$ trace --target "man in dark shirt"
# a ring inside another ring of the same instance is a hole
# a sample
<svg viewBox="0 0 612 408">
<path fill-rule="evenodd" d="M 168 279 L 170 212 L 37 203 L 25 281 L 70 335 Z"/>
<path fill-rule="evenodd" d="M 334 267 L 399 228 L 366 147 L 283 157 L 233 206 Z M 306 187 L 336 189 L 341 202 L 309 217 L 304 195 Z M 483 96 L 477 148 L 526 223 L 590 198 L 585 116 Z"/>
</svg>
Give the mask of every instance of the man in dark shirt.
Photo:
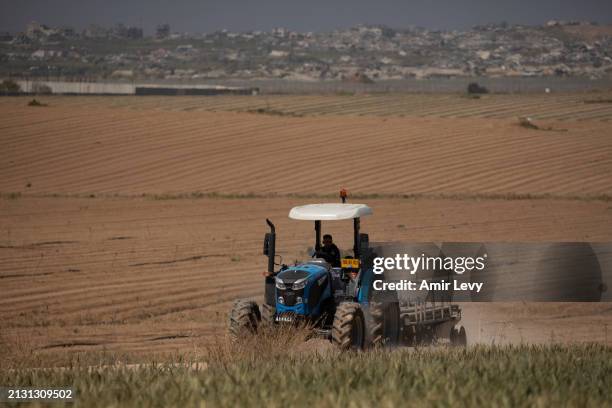
<svg viewBox="0 0 612 408">
<path fill-rule="evenodd" d="M 337 246 L 333 242 L 333 237 L 329 234 L 325 234 L 323 237 L 323 245 L 316 255 L 326 260 L 333 267 L 340 267 L 340 252 Z"/>
</svg>

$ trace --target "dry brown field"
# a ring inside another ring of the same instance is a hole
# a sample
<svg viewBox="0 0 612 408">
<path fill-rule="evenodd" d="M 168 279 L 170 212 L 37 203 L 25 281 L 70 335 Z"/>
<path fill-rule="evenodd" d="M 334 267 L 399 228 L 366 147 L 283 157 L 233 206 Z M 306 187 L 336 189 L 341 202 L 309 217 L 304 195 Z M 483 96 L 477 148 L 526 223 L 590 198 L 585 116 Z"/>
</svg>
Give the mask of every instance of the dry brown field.
<svg viewBox="0 0 612 408">
<path fill-rule="evenodd" d="M 609 93 L 562 95 L 489 95 L 477 100 L 454 95 L 263 96 L 259 97 L 40 97 L 46 107 L 28 107 L 26 98 L 0 98 L 0 339 L 4 346 L 54 356 L 77 352 L 110 353 L 136 360 L 147 354 L 184 353 L 223 334 L 226 312 L 235 297 L 260 297 L 265 258 L 260 254 L 266 216 L 277 222 L 280 252 L 286 263 L 304 257 L 312 238 L 312 225 L 286 219 L 292 205 L 331 200 L 342 186 L 373 207 L 376 214 L 362 223 L 372 240 L 454 241 L 612 241 L 612 106 Z M 594 305 L 466 305 L 465 319 L 471 342 L 612 342 L 612 305 L 603 303 Z M 329 224 L 340 247 L 350 247 L 350 226 Z M 518 125 L 518 116 L 530 116 L 543 130 L 527 129 Z"/>
</svg>

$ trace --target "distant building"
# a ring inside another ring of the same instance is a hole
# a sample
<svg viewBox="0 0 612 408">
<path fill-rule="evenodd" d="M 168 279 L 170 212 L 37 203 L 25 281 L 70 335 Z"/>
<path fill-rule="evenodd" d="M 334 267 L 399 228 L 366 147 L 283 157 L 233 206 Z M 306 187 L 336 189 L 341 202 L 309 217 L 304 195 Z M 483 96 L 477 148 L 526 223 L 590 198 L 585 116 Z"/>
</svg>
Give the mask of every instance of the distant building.
<svg viewBox="0 0 612 408">
<path fill-rule="evenodd" d="M 143 30 L 142 28 L 134 27 L 127 27 L 126 37 L 130 39 L 142 39 L 143 37 Z"/>
<path fill-rule="evenodd" d="M 143 32 L 142 28 L 131 26 L 126 26 L 122 23 L 118 23 L 112 28 L 111 33 L 113 37 L 123 39 L 139 39 L 143 38 Z"/>
<path fill-rule="evenodd" d="M 67 38 L 73 38 L 77 37 L 77 33 L 73 27 L 65 26 L 58 29 L 58 32 L 62 37 Z"/>
<path fill-rule="evenodd" d="M 36 40 L 53 36 L 57 36 L 59 30 L 51 28 L 45 25 L 39 23 L 35 21 L 33 21 L 26 25 L 25 35 L 29 38 Z"/>
<path fill-rule="evenodd" d="M 289 31 L 289 30 L 283 27 L 272 28 L 272 35 L 277 37 L 281 37 L 282 38 L 288 35 Z"/>
<path fill-rule="evenodd" d="M 9 42 L 13 40 L 13 36 L 8 32 L 0 32 L 0 42 Z"/>
<path fill-rule="evenodd" d="M 120 38 L 126 38 L 127 36 L 127 32 L 128 28 L 122 23 L 116 23 L 111 30 L 111 34 L 113 37 Z"/>
<path fill-rule="evenodd" d="M 83 32 L 83 36 L 89 38 L 105 38 L 109 36 L 109 30 L 103 27 L 93 24 L 86 28 Z"/>
<path fill-rule="evenodd" d="M 34 38 L 38 37 L 41 33 L 41 24 L 35 21 L 33 21 L 26 25 L 25 35 L 29 38 Z"/>
<path fill-rule="evenodd" d="M 23 33 L 18 33 L 13 39 L 10 44 L 17 45 L 22 45 L 31 44 L 32 40 Z"/>
<path fill-rule="evenodd" d="M 157 26 L 156 31 L 156 38 L 161 39 L 165 39 L 169 37 L 171 33 L 170 26 L 169 24 L 162 24 Z"/>
</svg>

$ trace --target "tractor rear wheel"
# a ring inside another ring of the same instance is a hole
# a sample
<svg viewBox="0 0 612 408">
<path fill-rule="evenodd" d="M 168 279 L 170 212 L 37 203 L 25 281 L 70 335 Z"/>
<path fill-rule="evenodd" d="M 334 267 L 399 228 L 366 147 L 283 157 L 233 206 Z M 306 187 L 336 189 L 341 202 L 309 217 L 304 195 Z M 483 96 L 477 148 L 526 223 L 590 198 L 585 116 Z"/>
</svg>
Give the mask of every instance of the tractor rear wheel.
<svg viewBox="0 0 612 408">
<path fill-rule="evenodd" d="M 249 334 L 255 334 L 259 323 L 261 319 L 259 308 L 256 302 L 242 299 L 234 302 L 229 318 L 229 332 L 230 340 L 234 342 Z"/>
<path fill-rule="evenodd" d="M 365 345 L 365 321 L 363 311 L 358 303 L 348 302 L 338 305 L 334 317 L 332 332 L 332 343 L 342 350 L 362 350 Z"/>
<path fill-rule="evenodd" d="M 367 311 L 367 329 L 369 337 L 368 341 L 370 346 L 376 347 L 381 346 L 396 346 L 399 341 L 399 321 L 400 317 L 399 304 L 394 302 L 390 303 L 376 302 L 370 302 Z"/>
</svg>

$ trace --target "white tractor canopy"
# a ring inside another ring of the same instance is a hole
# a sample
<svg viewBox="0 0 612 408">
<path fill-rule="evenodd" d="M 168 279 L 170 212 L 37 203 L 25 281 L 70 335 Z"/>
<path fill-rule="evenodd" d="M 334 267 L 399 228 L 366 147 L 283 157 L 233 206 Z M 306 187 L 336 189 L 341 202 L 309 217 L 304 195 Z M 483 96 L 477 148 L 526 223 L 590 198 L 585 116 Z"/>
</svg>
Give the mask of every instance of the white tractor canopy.
<svg viewBox="0 0 612 408">
<path fill-rule="evenodd" d="M 331 203 L 323 203 L 321 204 L 312 204 L 300 206 L 292 208 L 289 214 L 289 218 L 300 220 L 322 221 L 331 220 L 341 220 L 359 218 L 363 216 L 372 215 L 373 213 L 372 209 L 365 204 Z"/>
</svg>

